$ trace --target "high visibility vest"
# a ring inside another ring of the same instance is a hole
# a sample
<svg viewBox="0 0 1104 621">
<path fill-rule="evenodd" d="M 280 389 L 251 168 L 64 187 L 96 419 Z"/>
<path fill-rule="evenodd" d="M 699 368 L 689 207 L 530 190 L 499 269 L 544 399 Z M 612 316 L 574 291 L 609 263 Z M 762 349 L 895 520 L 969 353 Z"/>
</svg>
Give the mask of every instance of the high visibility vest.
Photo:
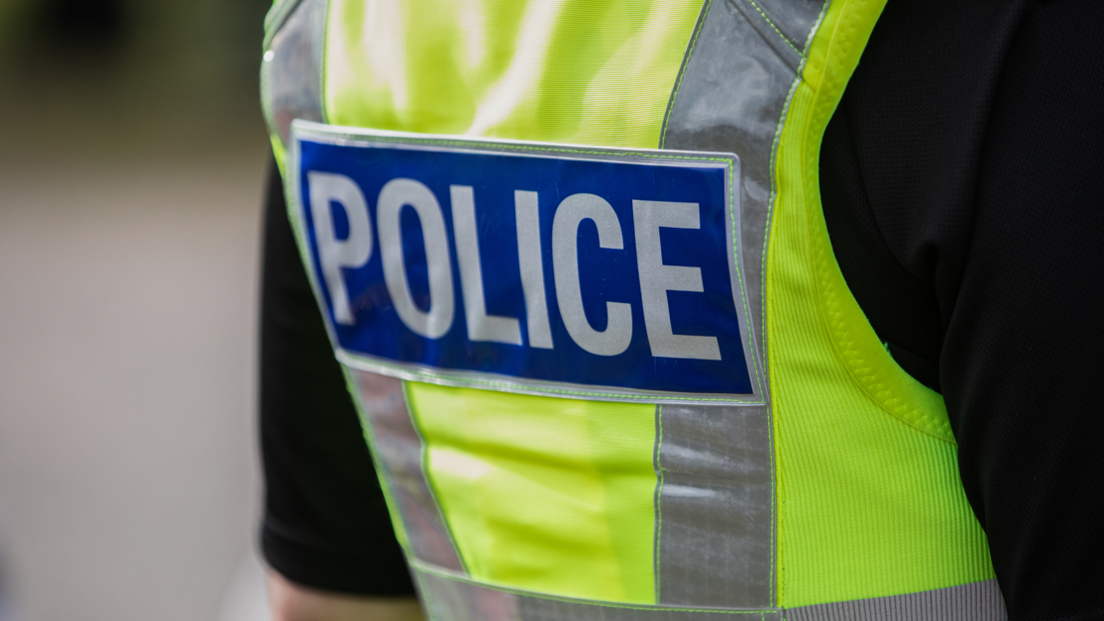
<svg viewBox="0 0 1104 621">
<path fill-rule="evenodd" d="M 289 213 L 377 466 L 395 528 L 431 620 L 703 619 L 748 614 L 763 619 L 1003 619 L 1005 614 L 984 534 L 964 495 L 957 468 L 957 450 L 942 398 L 896 365 L 851 295 L 835 259 L 820 205 L 818 167 L 822 136 L 885 2 L 874 0 L 277 0 L 268 18 L 261 86 L 272 142 L 287 186 Z M 491 307 L 494 296 L 515 300 L 517 312 Z M 714 302 L 727 308 L 724 321 L 710 319 Z M 486 207 L 493 191 L 507 207 Z M 681 200 L 692 188 L 705 197 Z"/>
</svg>

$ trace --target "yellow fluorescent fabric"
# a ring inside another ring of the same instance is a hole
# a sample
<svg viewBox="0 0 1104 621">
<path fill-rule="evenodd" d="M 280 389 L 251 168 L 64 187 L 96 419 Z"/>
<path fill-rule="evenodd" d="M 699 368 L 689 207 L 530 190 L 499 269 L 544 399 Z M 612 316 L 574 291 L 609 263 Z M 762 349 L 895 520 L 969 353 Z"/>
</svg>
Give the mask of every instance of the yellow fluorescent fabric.
<svg viewBox="0 0 1104 621">
<path fill-rule="evenodd" d="M 942 399 L 907 375 L 886 352 L 849 291 L 835 260 L 820 204 L 818 172 L 821 138 L 885 0 L 834 0 L 810 46 L 802 81 L 797 85 L 777 149 L 776 180 L 778 189 L 769 244 L 766 305 L 778 479 L 778 605 L 787 607 L 907 593 L 969 583 L 993 577 L 986 539 L 967 503 L 958 476 L 954 444 Z"/>
<path fill-rule="evenodd" d="M 328 19 L 323 103 L 330 123 L 380 129 L 520 139 L 620 147 L 654 148 L 659 144 L 662 121 L 675 80 L 703 0 L 332 0 Z"/>
<path fill-rule="evenodd" d="M 672 88 L 702 6 L 702 0 L 331 0 L 327 23 L 323 104 L 328 123 L 379 129 L 637 148 L 656 148 Z M 474 579 L 552 594 L 630 603 L 654 603 L 654 497 L 657 481 L 652 462 L 655 433 L 655 406 L 541 398 L 409 383 L 410 406 L 427 446 L 426 470 L 463 560 Z"/>
<path fill-rule="evenodd" d="M 653 551 L 655 474 L 651 457 L 655 435 L 655 406 L 544 398 L 408 382 L 408 398 L 417 423 L 425 438 L 427 470 L 459 551 L 473 579 L 559 595 L 620 602 L 655 603 Z"/>
</svg>

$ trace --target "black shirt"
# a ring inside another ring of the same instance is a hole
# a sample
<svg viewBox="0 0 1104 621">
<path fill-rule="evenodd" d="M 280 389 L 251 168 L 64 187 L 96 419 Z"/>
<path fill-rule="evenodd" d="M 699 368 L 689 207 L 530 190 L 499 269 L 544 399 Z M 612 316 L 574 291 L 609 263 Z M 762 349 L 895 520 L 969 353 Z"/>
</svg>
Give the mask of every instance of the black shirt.
<svg viewBox="0 0 1104 621">
<path fill-rule="evenodd" d="M 1012 620 L 1104 618 L 1104 412 L 1097 390 L 1104 375 L 1104 87 L 1104 2 L 1085 0 L 1025 1 L 889 0 L 825 135 L 821 155 L 822 202 L 835 253 L 848 285 L 878 335 L 904 370 L 943 394 L 959 447 L 960 473 L 969 500 L 988 536 L 995 568 Z M 275 174 L 267 198 L 262 306 L 261 425 L 267 492 L 262 548 L 273 567 L 292 580 L 318 588 L 369 595 L 414 594 L 362 436 L 293 241 Z"/>
</svg>

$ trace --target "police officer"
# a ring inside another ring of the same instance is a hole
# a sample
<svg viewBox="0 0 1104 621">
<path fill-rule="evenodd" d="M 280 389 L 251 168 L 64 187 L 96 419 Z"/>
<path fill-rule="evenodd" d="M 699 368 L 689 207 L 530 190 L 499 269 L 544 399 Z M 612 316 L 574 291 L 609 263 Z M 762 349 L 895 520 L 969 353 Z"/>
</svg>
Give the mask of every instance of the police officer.
<svg viewBox="0 0 1104 621">
<path fill-rule="evenodd" d="M 264 538 L 278 608 L 288 618 L 416 614 L 410 603 L 379 599 L 413 594 L 399 546 L 432 619 L 709 618 L 721 611 L 775 618 L 1090 619 L 1104 614 L 1099 562 L 1103 425 L 1095 413 L 1096 346 L 1104 340 L 1094 310 L 1100 295 L 1101 93 L 1100 6 L 1089 2 L 1015 3 L 804 2 L 560 3 L 406 3 L 303 0 L 275 5 L 263 73 L 265 102 L 282 177 L 270 190 L 262 330 L 262 426 L 268 493 Z M 359 426 L 376 458 L 377 488 Z"/>
</svg>

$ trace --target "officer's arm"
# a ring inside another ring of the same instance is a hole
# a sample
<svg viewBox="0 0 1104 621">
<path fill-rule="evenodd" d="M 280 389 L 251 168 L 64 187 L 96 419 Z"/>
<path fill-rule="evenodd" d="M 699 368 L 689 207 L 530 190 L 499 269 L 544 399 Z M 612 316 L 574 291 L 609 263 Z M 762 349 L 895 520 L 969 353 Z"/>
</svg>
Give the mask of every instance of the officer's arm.
<svg viewBox="0 0 1104 621">
<path fill-rule="evenodd" d="M 348 619 L 420 619 L 414 599 L 415 589 L 394 532 L 356 413 L 331 348 L 290 227 L 279 175 L 273 162 L 271 167 L 265 218 L 264 264 L 261 312 L 260 434 L 266 486 L 264 522 L 261 537 L 263 556 L 273 572 L 268 581 L 275 617 L 282 621 Z"/>
<path fill-rule="evenodd" d="M 317 590 L 295 584 L 272 570 L 267 575 L 268 596 L 274 621 L 420 621 L 424 619 L 421 608 L 414 597 L 398 597 L 392 598 L 356 596 Z"/>
</svg>

